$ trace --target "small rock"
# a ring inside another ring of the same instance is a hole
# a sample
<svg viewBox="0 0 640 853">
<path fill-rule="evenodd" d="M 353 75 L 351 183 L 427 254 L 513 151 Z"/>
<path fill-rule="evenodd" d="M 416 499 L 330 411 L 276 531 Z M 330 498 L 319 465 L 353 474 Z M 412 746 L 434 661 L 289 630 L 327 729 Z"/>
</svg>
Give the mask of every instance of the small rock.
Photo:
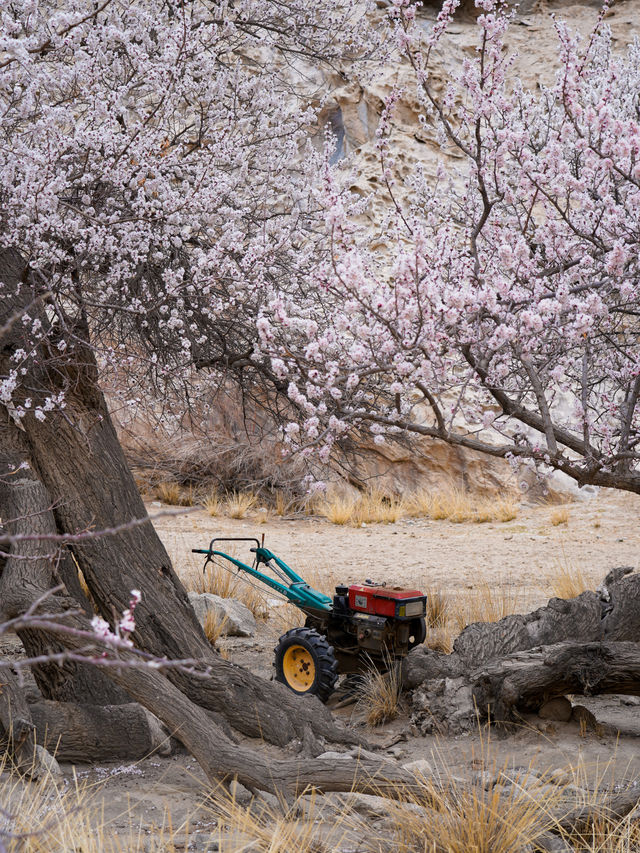
<svg viewBox="0 0 640 853">
<path fill-rule="evenodd" d="M 211 611 L 216 612 L 218 620 L 227 619 L 222 633 L 228 636 L 251 637 L 255 635 L 256 629 L 256 621 L 250 610 L 241 602 L 231 598 L 225 598 L 209 593 L 188 592 L 188 596 L 191 604 L 200 623 L 204 625 L 207 613 Z"/>
<path fill-rule="evenodd" d="M 275 795 L 269 792 L 263 791 L 257 791 L 256 798 L 259 804 L 264 804 L 272 814 L 283 811 L 283 807 L 286 808 L 286 803 L 285 803 Z"/>
<path fill-rule="evenodd" d="M 570 844 L 560 837 L 548 832 L 537 837 L 533 845 L 535 851 L 543 851 L 543 853 L 574 853 L 575 849 Z"/>
<path fill-rule="evenodd" d="M 403 769 L 413 774 L 418 777 L 428 778 L 433 776 L 433 769 L 431 764 L 425 759 L 419 759 L 403 764 Z"/>
<path fill-rule="evenodd" d="M 634 696 L 628 695 L 630 696 L 623 696 L 619 699 L 621 704 L 627 706 L 632 706 L 632 707 L 640 705 L 640 697 Z"/>
<path fill-rule="evenodd" d="M 241 805 L 248 805 L 253 798 L 251 792 L 235 779 L 229 783 L 229 790 L 230 794 L 235 801 Z"/>
<path fill-rule="evenodd" d="M 584 706 L 580 705 L 574 705 L 572 711 L 571 720 L 585 726 L 589 730 L 596 731 L 598 728 L 598 723 L 594 714 Z"/>
<path fill-rule="evenodd" d="M 392 747 L 387 750 L 387 753 L 395 758 L 400 759 L 404 754 L 404 750 L 398 747 Z"/>
<path fill-rule="evenodd" d="M 37 744 L 35 747 L 35 753 L 32 766 L 29 771 L 29 775 L 34 780 L 38 780 L 49 776 L 58 778 L 62 776 L 62 771 L 56 759 L 41 745 Z"/>
<path fill-rule="evenodd" d="M 570 701 L 566 697 L 562 696 L 546 701 L 538 710 L 538 716 L 542 718 L 562 722 L 568 722 L 572 716 L 572 706 Z"/>
<path fill-rule="evenodd" d="M 573 785 L 574 776 L 565 768 L 560 767 L 552 770 L 547 777 L 550 782 L 557 785 Z"/>
</svg>

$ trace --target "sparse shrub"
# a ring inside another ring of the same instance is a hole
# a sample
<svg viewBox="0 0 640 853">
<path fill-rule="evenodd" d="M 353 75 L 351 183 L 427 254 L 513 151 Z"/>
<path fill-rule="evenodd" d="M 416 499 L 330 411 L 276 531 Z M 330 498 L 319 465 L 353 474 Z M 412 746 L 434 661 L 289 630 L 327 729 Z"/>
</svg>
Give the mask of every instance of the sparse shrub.
<svg viewBox="0 0 640 853">
<path fill-rule="evenodd" d="M 246 517 L 249 512 L 256 504 L 258 499 L 256 494 L 252 492 L 234 492 L 226 498 L 225 505 L 225 510 L 230 517 L 236 519 L 242 519 Z"/>
<path fill-rule="evenodd" d="M 553 526 L 558 526 L 562 524 L 568 524 L 570 516 L 570 511 L 568 505 L 561 505 L 551 511 L 550 516 L 550 521 Z"/>
<path fill-rule="evenodd" d="M 363 672 L 358 689 L 358 698 L 357 707 L 364 712 L 367 724 L 371 727 L 376 727 L 396 718 L 400 711 L 401 689 L 401 677 L 399 664 L 391 659 L 387 660 L 388 670 L 382 673 L 372 664 Z"/>
<path fill-rule="evenodd" d="M 215 646 L 220 638 L 225 632 L 226 627 L 228 620 L 226 614 L 220 615 L 215 609 L 207 610 L 203 627 L 205 635 L 211 644 Z"/>
</svg>

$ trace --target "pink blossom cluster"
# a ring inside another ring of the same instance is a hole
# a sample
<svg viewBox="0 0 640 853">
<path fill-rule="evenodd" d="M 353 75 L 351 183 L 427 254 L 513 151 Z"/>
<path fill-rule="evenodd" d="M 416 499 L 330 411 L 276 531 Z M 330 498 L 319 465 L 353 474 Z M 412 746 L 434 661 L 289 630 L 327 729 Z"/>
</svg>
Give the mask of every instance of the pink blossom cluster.
<svg viewBox="0 0 640 853">
<path fill-rule="evenodd" d="M 143 405 L 148 394 L 193 387 L 193 368 L 219 374 L 250 358 L 259 311 L 282 288 L 295 290 L 326 245 L 313 189 L 323 167 L 323 155 L 310 142 L 324 104 L 308 72 L 341 62 L 364 68 L 384 38 L 366 26 L 367 2 L 357 7 L 328 0 L 318 2 L 254 0 L 172 4 L 157 0 L 33 0 L 18 3 L 0 0 L 0 248 L 16 249 L 29 264 L 29 275 L 17 295 L 0 281 L 0 302 L 16 306 L 14 314 L 0 314 L 0 335 L 11 333 L 13 350 L 8 371 L 0 374 L 0 400 L 19 418 L 43 418 L 64 406 L 69 387 L 68 366 L 84 362 L 83 349 L 89 345 L 98 357 L 104 383 L 112 382 L 123 411 Z"/>
<path fill-rule="evenodd" d="M 132 590 L 128 609 L 123 610 L 121 618 L 115 624 L 113 631 L 110 626 L 102 617 L 95 615 L 91 621 L 91 627 L 94 633 L 100 640 L 117 649 L 124 647 L 133 648 L 133 641 L 130 636 L 136 629 L 134 612 L 141 599 L 141 594 L 139 590 Z"/>
</svg>

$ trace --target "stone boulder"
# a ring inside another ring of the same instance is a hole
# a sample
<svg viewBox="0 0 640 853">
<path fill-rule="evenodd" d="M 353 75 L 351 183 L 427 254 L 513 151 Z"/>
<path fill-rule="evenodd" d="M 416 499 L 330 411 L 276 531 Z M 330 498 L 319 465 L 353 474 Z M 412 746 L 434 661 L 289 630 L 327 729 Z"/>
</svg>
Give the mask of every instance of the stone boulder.
<svg viewBox="0 0 640 853">
<path fill-rule="evenodd" d="M 224 598 L 211 593 L 203 593 L 189 592 L 188 597 L 198 619 L 203 626 L 208 612 L 214 611 L 218 620 L 226 619 L 222 633 L 228 636 L 251 637 L 255 635 L 256 629 L 256 620 L 250 610 L 238 600 L 230 598 Z"/>
</svg>

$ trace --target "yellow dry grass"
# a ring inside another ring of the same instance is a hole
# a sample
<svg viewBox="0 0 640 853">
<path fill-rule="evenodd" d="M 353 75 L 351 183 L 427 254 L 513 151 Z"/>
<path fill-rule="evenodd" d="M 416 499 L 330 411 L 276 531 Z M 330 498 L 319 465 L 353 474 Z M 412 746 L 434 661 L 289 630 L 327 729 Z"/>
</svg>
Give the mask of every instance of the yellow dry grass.
<svg viewBox="0 0 640 853">
<path fill-rule="evenodd" d="M 367 667 L 358 686 L 358 693 L 357 708 L 363 712 L 367 725 L 371 727 L 376 727 L 396 718 L 400 714 L 401 688 L 401 677 L 399 664 L 389 659 L 387 663 L 389 668 L 386 672 L 380 672 L 373 664 Z"/>
<path fill-rule="evenodd" d="M 570 517 L 570 510 L 568 505 L 559 505 L 550 512 L 550 523 L 554 526 L 558 526 L 562 524 L 568 524 Z"/>
<path fill-rule="evenodd" d="M 496 622 L 508 615 L 527 611 L 528 605 L 520 589 L 507 586 L 493 587 L 486 583 L 480 583 L 472 590 L 459 593 L 455 598 L 450 609 L 450 622 L 458 634 L 468 625 L 479 622 Z"/>
<path fill-rule="evenodd" d="M 213 491 L 207 495 L 203 501 L 203 506 L 205 510 L 210 517 L 217 517 L 221 515 L 223 510 L 223 502 L 220 496 L 217 492 Z"/>
<path fill-rule="evenodd" d="M 216 819 L 221 829 L 211 837 L 220 853 L 294 853 L 316 853 L 350 849 L 347 843 L 349 830 L 358 828 L 360 836 L 365 828 L 364 824 L 355 817 L 346 806 L 337 813 L 332 813 L 330 824 L 326 822 L 322 826 L 322 797 L 311 793 L 302 816 L 295 803 L 291 806 L 283 799 L 279 808 L 265 805 L 249 808 L 240 804 L 231 796 L 222 791 L 213 794 L 206 803 L 207 809 Z"/>
<path fill-rule="evenodd" d="M 211 644 L 215 646 L 222 635 L 224 635 L 228 619 L 225 613 L 221 616 L 214 609 L 207 611 L 205 618 L 203 628 L 205 635 Z"/>
<path fill-rule="evenodd" d="M 324 517 L 333 524 L 357 526 L 379 523 L 394 523 L 404 517 L 415 518 L 427 517 L 436 520 L 447 520 L 453 523 L 507 522 L 517 517 L 520 505 L 511 497 L 486 498 L 470 494 L 459 488 L 452 486 L 438 491 L 417 490 L 401 498 L 378 489 L 371 489 L 356 496 L 334 493 L 313 504 L 311 511 Z"/>
<path fill-rule="evenodd" d="M 233 492 L 225 499 L 225 511 L 231 518 L 238 519 L 244 519 L 250 511 L 254 508 L 258 500 L 258 496 L 252 492 Z"/>
<path fill-rule="evenodd" d="M 203 806 L 217 825 L 206 840 L 199 829 L 199 842 L 225 853 L 292 853 L 317 853 L 321 850 L 346 850 L 366 836 L 368 850 L 393 850 L 397 853 L 516 853 L 537 848 L 536 841 L 551 830 L 581 853 L 636 853 L 640 847 L 640 826 L 632 814 L 622 820 L 598 817 L 588 831 L 567 833 L 556 824 L 554 816 L 595 806 L 611 789 L 613 763 L 597 770 L 598 780 L 580 758 L 575 765 L 548 774 L 536 772 L 532 766 L 514 771 L 492 759 L 491 742 L 481 742 L 480 757 L 474 756 L 469 774 L 452 771 L 445 757 L 436 754 L 435 786 L 429 776 L 416 776 L 420 789 L 411 794 L 400 788 L 389 802 L 384 827 L 372 827 L 367 819 L 352 810 L 348 795 L 327 810 L 323 796 L 312 792 L 293 805 L 283 798 L 274 806 L 258 799 L 249 806 L 240 803 L 223 788 L 207 791 Z M 0 758 L 0 840 L 8 853 L 172 853 L 192 848 L 188 823 L 174 828 L 170 814 L 166 811 L 160 825 L 146 827 L 129 816 L 129 828 L 123 832 L 120 821 L 128 809 L 118 815 L 119 832 L 106 820 L 101 802 L 102 786 L 79 781 L 75 775 L 67 781 L 48 775 L 38 781 L 27 781 L 13 770 L 6 755 Z M 496 780 L 494 785 L 478 784 L 475 774 Z"/>
<path fill-rule="evenodd" d="M 433 491 L 419 490 L 408 495 L 403 502 L 404 513 L 410 517 L 426 517 L 436 520 L 448 520 L 453 523 L 473 523 L 506 522 L 518 517 L 519 506 L 516 500 L 508 497 L 498 498 L 486 498 L 470 494 L 454 485 L 441 490 Z"/>
<path fill-rule="evenodd" d="M 191 507 L 194 503 L 194 492 L 193 487 L 183 488 L 177 483 L 169 481 L 165 481 L 158 484 L 155 488 L 155 494 L 156 498 L 166 504 L 177 506 L 182 506 Z"/>
<path fill-rule="evenodd" d="M 485 583 L 480 583 L 470 590 L 463 590 L 450 595 L 436 590 L 427 591 L 427 606 L 425 619 L 427 627 L 427 635 L 425 643 L 429 648 L 448 653 L 452 650 L 454 640 L 466 626 L 478 622 L 496 622 L 508 615 L 525 612 L 531 607 L 522 589 L 509 586 L 493 587 Z"/>
<path fill-rule="evenodd" d="M 557 569 L 549 578 L 547 584 L 553 597 L 568 599 L 576 597 L 582 593 L 593 588 L 586 574 L 583 570 L 571 566 L 566 563 L 558 565 Z"/>
<path fill-rule="evenodd" d="M 332 523 L 339 525 L 348 525 L 359 527 L 363 525 L 383 523 L 390 524 L 397 522 L 405 513 L 403 502 L 395 496 L 376 489 L 371 489 L 354 497 L 337 493 L 329 496 L 314 505 L 314 511 L 323 516 Z"/>
<path fill-rule="evenodd" d="M 513 853 L 534 848 L 536 840 L 553 826 L 551 811 L 558 804 L 559 795 L 542 786 L 537 795 L 525 779 L 506 786 L 498 784 L 487 790 L 482 786 L 452 777 L 444 766 L 443 774 L 446 784 L 443 789 L 434 788 L 425 781 L 425 797 L 416 797 L 416 804 L 421 805 L 424 813 L 405 811 L 402 823 L 398 822 L 399 835 L 397 853 L 413 851 L 446 851 L 450 853 Z M 495 767 L 489 771 L 495 773 Z"/>
</svg>

